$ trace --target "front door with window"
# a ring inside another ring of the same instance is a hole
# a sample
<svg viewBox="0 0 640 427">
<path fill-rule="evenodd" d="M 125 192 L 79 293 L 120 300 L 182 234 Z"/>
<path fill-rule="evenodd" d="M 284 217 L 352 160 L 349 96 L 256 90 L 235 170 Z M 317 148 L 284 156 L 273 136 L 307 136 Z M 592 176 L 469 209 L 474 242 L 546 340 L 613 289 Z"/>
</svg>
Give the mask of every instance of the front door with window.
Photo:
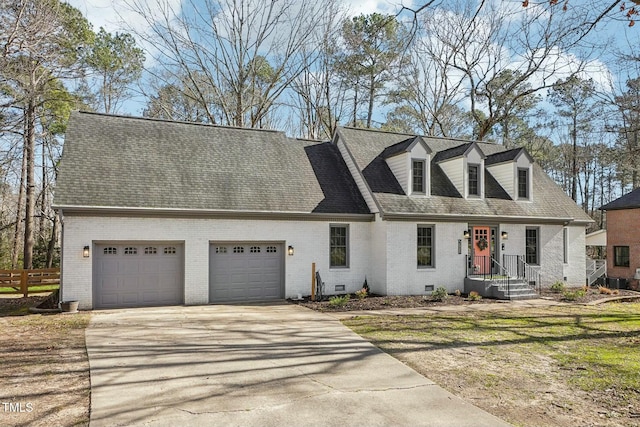
<svg viewBox="0 0 640 427">
<path fill-rule="evenodd" d="M 473 237 L 472 241 L 473 245 L 472 250 L 473 264 L 472 266 L 474 274 L 487 274 L 491 273 L 491 252 L 492 248 L 491 241 L 491 228 L 486 226 L 473 227 Z"/>
</svg>

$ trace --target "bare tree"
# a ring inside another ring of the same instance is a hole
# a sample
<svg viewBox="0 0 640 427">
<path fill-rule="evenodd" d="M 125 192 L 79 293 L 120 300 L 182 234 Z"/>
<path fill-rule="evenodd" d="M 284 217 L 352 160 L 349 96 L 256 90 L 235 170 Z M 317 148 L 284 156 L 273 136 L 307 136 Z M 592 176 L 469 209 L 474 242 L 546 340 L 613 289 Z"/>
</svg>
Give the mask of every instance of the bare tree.
<svg viewBox="0 0 640 427">
<path fill-rule="evenodd" d="M 25 209 L 24 216 L 24 239 L 23 264 L 24 268 L 32 268 L 34 243 L 34 220 L 36 200 L 35 153 L 37 136 L 38 110 L 47 100 L 49 95 L 55 94 L 54 85 L 60 80 L 77 76 L 80 48 L 92 39 L 93 34 L 87 21 L 83 18 L 78 10 L 57 0 L 3 0 L 0 4 L 0 18 L 6 31 L 0 32 L 0 73 L 5 84 L 4 90 L 11 106 L 22 110 L 21 121 L 23 128 L 23 166 Z"/>
<path fill-rule="evenodd" d="M 245 127 L 261 127 L 283 93 L 314 59 L 317 53 L 310 47 L 317 43 L 316 27 L 326 9 L 326 2 L 301 2 L 293 0 L 207 0 L 204 4 L 191 1 L 183 3 L 181 10 L 174 10 L 167 1 L 146 2 L 131 0 L 128 6 L 147 21 L 151 29 L 151 34 L 137 33 L 137 38 L 155 48 L 149 53 L 157 65 L 151 71 L 159 80 L 172 75 L 190 80 L 190 87 L 196 89 L 195 98 L 206 113 L 209 122 Z M 202 90 L 213 92 L 213 99 Z"/>
</svg>

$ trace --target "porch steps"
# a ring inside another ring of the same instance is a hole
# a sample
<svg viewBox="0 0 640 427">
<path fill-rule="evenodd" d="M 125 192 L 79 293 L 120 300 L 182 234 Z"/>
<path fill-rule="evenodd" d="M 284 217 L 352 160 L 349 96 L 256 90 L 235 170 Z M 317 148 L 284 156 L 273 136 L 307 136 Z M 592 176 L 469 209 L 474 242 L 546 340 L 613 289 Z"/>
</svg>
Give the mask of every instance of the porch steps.
<svg viewBox="0 0 640 427">
<path fill-rule="evenodd" d="M 539 294 L 536 292 L 535 287 L 529 284 L 522 279 L 510 278 L 508 289 L 503 279 L 497 280 L 478 278 L 465 278 L 465 292 L 475 291 L 485 297 L 490 297 L 505 300 L 522 300 L 539 298 Z"/>
<path fill-rule="evenodd" d="M 540 298 L 538 294 L 530 285 L 525 282 L 521 281 L 516 282 L 510 282 L 508 291 L 507 289 L 501 290 L 499 285 L 495 284 L 491 284 L 491 291 L 494 297 L 501 299 L 510 300 L 524 300 Z"/>
</svg>

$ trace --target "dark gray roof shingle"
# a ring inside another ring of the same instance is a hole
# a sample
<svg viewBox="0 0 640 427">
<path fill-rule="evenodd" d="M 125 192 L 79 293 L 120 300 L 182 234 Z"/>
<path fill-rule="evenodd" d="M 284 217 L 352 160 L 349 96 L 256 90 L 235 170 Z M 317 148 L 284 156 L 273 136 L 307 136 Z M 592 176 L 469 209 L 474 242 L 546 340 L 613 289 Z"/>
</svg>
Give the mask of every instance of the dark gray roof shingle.
<svg viewBox="0 0 640 427">
<path fill-rule="evenodd" d="M 602 210 L 610 210 L 625 209 L 640 208 L 640 187 L 623 196 L 605 205 L 600 208 Z"/>
<path fill-rule="evenodd" d="M 289 139 L 282 132 L 235 128 L 99 114 L 73 112 L 69 124 L 57 183 L 54 205 L 61 206 L 141 208 L 267 212 L 332 213 L 369 213 L 344 163 L 330 143 Z"/>
<path fill-rule="evenodd" d="M 501 163 L 514 160 L 519 154 L 525 151 L 523 147 L 509 150 L 503 152 L 495 153 L 485 158 L 485 165 L 488 165 Z"/>
<path fill-rule="evenodd" d="M 470 143 L 466 143 L 438 152 L 434 157 L 434 161 L 439 162 L 461 156 L 466 152 L 473 143 L 469 142 Z"/>
<path fill-rule="evenodd" d="M 485 199 L 464 199 L 436 163 L 444 158 L 451 158 L 464 153 L 472 145 L 467 141 L 421 136 L 432 151 L 431 176 L 431 197 L 410 197 L 399 191 L 380 191 L 379 181 L 390 179 L 377 173 L 365 173 L 364 177 L 368 182 L 381 209 L 384 214 L 415 215 L 468 215 L 494 217 L 511 217 L 572 219 L 577 221 L 593 222 L 537 164 L 533 164 L 533 201 L 513 201 L 506 192 L 489 172 L 485 170 Z M 411 135 L 352 128 L 340 128 L 337 133 L 354 158 L 357 167 L 361 170 L 383 171 L 382 165 L 377 165 L 385 148 L 415 137 Z M 477 142 L 478 146 L 487 158 L 495 154 L 505 152 L 504 147 L 496 144 Z M 386 184 L 386 188 L 399 184 L 389 170 L 395 184 Z"/>
</svg>

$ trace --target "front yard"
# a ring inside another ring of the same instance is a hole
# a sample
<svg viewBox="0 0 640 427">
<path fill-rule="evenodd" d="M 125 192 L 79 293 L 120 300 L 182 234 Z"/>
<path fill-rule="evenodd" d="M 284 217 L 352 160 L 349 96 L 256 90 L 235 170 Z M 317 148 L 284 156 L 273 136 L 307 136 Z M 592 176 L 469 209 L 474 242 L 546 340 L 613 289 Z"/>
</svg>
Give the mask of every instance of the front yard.
<svg viewBox="0 0 640 427">
<path fill-rule="evenodd" d="M 366 316 L 344 321 L 346 325 L 384 350 L 460 397 L 517 426 L 640 426 L 640 303 L 609 303 L 595 306 L 572 305 L 486 312 L 461 312 L 410 316 Z"/>
<path fill-rule="evenodd" d="M 383 349 L 450 391 L 517 426 L 640 426 L 640 303 L 611 303 L 593 306 L 565 304 L 556 307 L 511 309 L 508 303 L 499 303 L 500 310 L 471 311 L 460 305 L 455 311 L 415 316 L 370 316 L 353 318 L 344 323 Z M 67 426 L 88 424 L 90 401 L 89 373 L 84 332 L 90 317 L 89 313 L 43 315 L 27 313 L 26 308 L 43 297 L 0 299 L 0 363 L 3 369 L 0 381 L 0 425 L 25 426 L 52 425 Z M 422 297 L 408 298 L 394 297 L 378 301 L 385 308 L 426 304 Z M 441 304 L 468 304 L 452 298 Z"/>
<path fill-rule="evenodd" d="M 90 397 L 89 367 L 86 352 L 84 331 L 91 315 L 87 313 L 45 315 L 39 314 L 28 314 L 28 307 L 35 305 L 46 297 L 37 297 L 25 298 L 0 298 L 0 364 L 2 371 L 0 378 L 0 425 L 15 426 L 65 426 L 88 425 Z"/>
</svg>

